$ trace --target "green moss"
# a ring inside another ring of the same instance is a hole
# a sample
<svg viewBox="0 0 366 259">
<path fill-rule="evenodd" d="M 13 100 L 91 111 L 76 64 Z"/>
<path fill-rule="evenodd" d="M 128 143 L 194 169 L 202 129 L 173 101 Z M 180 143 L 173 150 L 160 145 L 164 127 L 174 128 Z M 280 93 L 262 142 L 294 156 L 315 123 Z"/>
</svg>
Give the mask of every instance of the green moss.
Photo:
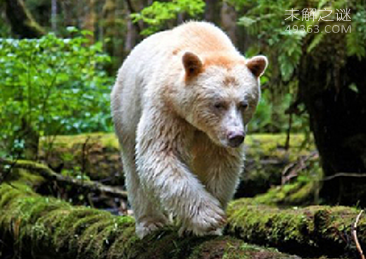
<svg viewBox="0 0 366 259">
<path fill-rule="evenodd" d="M 304 134 L 292 134 L 291 137 L 290 146 L 288 150 L 284 148 L 287 136 L 284 134 L 256 134 L 254 135 L 249 135 L 245 141 L 246 155 L 246 160 L 244 173 L 243 173 L 240 185 L 236 195 L 237 198 L 244 197 L 252 197 L 258 194 L 266 192 L 271 186 L 280 185 L 283 177 L 282 173 L 288 165 L 297 161 L 302 156 L 309 156 L 316 150 L 312 140 L 306 141 Z M 309 178 L 314 178 L 314 174 L 318 174 L 319 170 L 314 170 L 314 165 L 312 164 L 319 160 L 315 158 L 307 162 L 308 167 L 299 173 L 312 176 Z"/>
<path fill-rule="evenodd" d="M 230 259 L 250 259 L 255 258 L 259 259 L 282 258 L 297 258 L 296 256 L 292 256 L 283 254 L 274 249 L 270 249 L 248 244 L 234 238 L 225 236 L 223 237 L 219 237 L 212 240 L 205 241 L 194 248 L 192 253 L 189 259 L 215 258 Z"/>
<path fill-rule="evenodd" d="M 284 149 L 287 137 L 286 134 L 254 134 L 248 136 L 245 141 L 248 148 L 247 154 L 248 158 L 250 156 L 256 157 L 259 156 L 269 156 L 280 157 L 287 156 L 289 160 L 296 160 L 299 155 L 303 155 L 308 153 L 308 150 L 314 150 L 315 148 L 314 144 L 312 140 L 306 140 L 304 134 L 291 134 L 290 143 L 290 148 L 287 150 Z"/>
<path fill-rule="evenodd" d="M 114 133 L 88 133 L 86 134 L 58 136 L 55 139 L 53 143 L 54 148 L 66 148 L 71 149 L 73 146 L 83 144 L 85 143 L 87 139 L 92 142 L 96 142 L 107 148 L 118 149 L 119 145 L 117 138 L 116 138 Z M 41 139 L 41 148 L 45 148 L 46 146 L 47 141 L 45 138 Z"/>
<path fill-rule="evenodd" d="M 13 169 L 7 179 L 8 182 L 12 182 L 19 181 L 29 186 L 37 186 L 43 183 L 44 182 L 44 178 L 38 175 L 30 173 L 26 170 L 22 169 Z"/>
<path fill-rule="evenodd" d="M 256 199 L 242 199 L 232 202 L 228 209 L 228 232 L 234 234 L 238 235 L 245 241 L 253 242 L 259 244 L 265 244 L 283 249 L 287 252 L 301 254 L 309 256 L 317 256 L 326 253 L 330 256 L 336 257 L 342 254 L 350 254 L 355 252 L 355 248 L 348 245 L 347 236 L 351 236 L 351 226 L 355 219 L 358 213 L 356 209 L 347 207 L 312 206 L 304 208 L 279 209 L 279 208 L 258 204 Z M 366 245 L 366 237 L 362 236 L 360 242 Z"/>
<path fill-rule="evenodd" d="M 0 185 L 0 210 L 7 212 L 0 214 L 0 231 L 2 235 L 2 241 L 8 244 L 12 244 L 19 254 L 31 254 L 35 257 L 62 258 L 117 258 L 168 259 L 225 258 L 229 259 L 240 258 L 292 258 L 275 250 L 245 244 L 242 240 L 227 236 L 219 237 L 205 237 L 199 238 L 188 236 L 181 238 L 177 236 L 177 230 L 169 226 L 147 237 L 143 240 L 139 240 L 135 234 L 134 221 L 131 217 L 116 217 L 107 212 L 83 207 L 75 207 L 63 201 L 52 198 L 42 197 L 32 192 L 19 182 L 15 182 L 16 188 L 7 184 Z M 336 207 L 316 206 L 299 209 L 289 209 L 283 210 L 273 207 L 257 204 L 251 199 L 244 199 L 233 202 L 228 209 L 229 222 L 228 233 L 234 233 L 242 239 L 261 244 L 277 246 L 281 249 L 294 250 L 298 253 L 304 253 L 309 251 L 333 253 L 340 253 L 348 249 L 352 252 L 354 248 L 346 248 L 341 233 L 349 234 L 351 225 L 359 211 L 345 207 Z M 366 220 L 362 218 L 359 224 L 359 239 L 363 246 L 366 240 Z"/>
<path fill-rule="evenodd" d="M 242 178 L 242 183 L 236 197 L 244 197 L 253 196 L 259 193 L 263 193 L 273 185 L 278 185 L 281 181 L 281 174 L 284 168 L 287 164 L 295 161 L 300 155 L 307 155 L 315 148 L 312 141 L 306 141 L 303 134 L 291 134 L 290 150 L 285 150 L 286 134 L 257 134 L 253 135 L 249 134 L 245 142 L 246 148 L 247 159 L 245 172 Z M 74 170 L 77 174 L 84 165 L 84 171 L 91 179 L 96 180 L 104 179 L 109 177 L 117 172 L 118 176 L 112 180 L 112 184 L 121 185 L 124 183 L 120 158 L 120 154 L 118 141 L 114 133 L 93 133 L 91 134 L 83 134 L 71 136 L 56 136 L 53 146 L 53 149 L 48 156 L 47 163 L 58 169 L 62 164 L 66 170 Z M 41 158 L 45 158 L 45 153 L 47 152 L 46 139 L 41 139 Z M 87 156 L 83 158 L 82 151 L 88 138 Z M 304 148 L 304 143 L 308 144 Z M 82 159 L 86 160 L 83 164 Z"/>
<path fill-rule="evenodd" d="M 45 138 L 41 140 L 40 149 L 40 158 L 44 160 L 53 168 L 62 168 L 66 172 L 73 175 L 86 175 L 93 180 L 99 180 L 108 178 L 112 179 L 106 184 L 113 185 L 123 185 L 124 181 L 121 163 L 118 141 L 114 133 L 91 133 L 87 134 L 83 134 L 70 136 L 57 136 L 54 141 L 52 146 L 49 147 Z"/>
<path fill-rule="evenodd" d="M 125 232 L 127 228 L 134 230 L 134 222 L 128 217 L 114 217 L 100 232 L 96 233 L 94 237 L 89 244 L 85 244 L 79 243 L 79 248 L 84 249 L 89 252 L 84 254 L 89 258 L 93 258 L 93 256 L 98 255 L 98 258 L 102 257 L 102 258 L 106 257 L 112 244 L 116 241 L 117 237 Z"/>
</svg>

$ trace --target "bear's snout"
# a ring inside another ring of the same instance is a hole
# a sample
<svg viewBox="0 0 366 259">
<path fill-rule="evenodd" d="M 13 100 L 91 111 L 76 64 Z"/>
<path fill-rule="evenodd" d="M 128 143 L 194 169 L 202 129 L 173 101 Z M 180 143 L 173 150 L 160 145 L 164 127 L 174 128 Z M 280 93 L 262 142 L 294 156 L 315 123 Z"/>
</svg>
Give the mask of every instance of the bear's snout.
<svg viewBox="0 0 366 259">
<path fill-rule="evenodd" d="M 245 135 L 244 131 L 230 131 L 227 136 L 228 141 L 228 145 L 231 147 L 235 148 L 239 146 L 243 143 L 245 136 Z"/>
</svg>

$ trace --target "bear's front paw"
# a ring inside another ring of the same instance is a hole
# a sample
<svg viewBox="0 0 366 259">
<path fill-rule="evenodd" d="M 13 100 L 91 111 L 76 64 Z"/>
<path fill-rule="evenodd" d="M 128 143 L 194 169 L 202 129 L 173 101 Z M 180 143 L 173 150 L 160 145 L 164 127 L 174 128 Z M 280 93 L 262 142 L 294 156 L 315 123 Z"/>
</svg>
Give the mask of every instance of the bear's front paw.
<svg viewBox="0 0 366 259">
<path fill-rule="evenodd" d="M 222 229 L 226 223 L 226 217 L 225 213 L 218 205 L 210 203 L 202 203 L 197 209 L 194 213 L 192 218 L 187 220 L 183 225 L 179 231 L 180 236 L 187 232 L 190 232 L 197 236 L 210 235 L 222 235 Z"/>
<path fill-rule="evenodd" d="M 163 227 L 167 224 L 166 220 L 162 220 L 158 219 L 160 220 L 153 220 L 143 221 L 136 224 L 136 233 L 139 238 L 142 239 L 149 234 Z"/>
</svg>

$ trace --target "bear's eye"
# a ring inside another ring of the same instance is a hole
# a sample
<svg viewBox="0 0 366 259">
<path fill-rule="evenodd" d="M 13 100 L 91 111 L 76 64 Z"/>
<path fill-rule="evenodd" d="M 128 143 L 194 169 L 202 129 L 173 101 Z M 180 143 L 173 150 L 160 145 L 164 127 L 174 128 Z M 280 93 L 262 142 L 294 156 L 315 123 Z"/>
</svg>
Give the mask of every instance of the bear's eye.
<svg viewBox="0 0 366 259">
<path fill-rule="evenodd" d="M 241 102 L 239 105 L 240 109 L 245 110 L 247 109 L 249 105 L 248 104 L 247 102 Z"/>
<path fill-rule="evenodd" d="M 214 108 L 218 110 L 224 110 L 225 108 L 225 104 L 222 102 L 218 102 L 214 103 Z"/>
</svg>

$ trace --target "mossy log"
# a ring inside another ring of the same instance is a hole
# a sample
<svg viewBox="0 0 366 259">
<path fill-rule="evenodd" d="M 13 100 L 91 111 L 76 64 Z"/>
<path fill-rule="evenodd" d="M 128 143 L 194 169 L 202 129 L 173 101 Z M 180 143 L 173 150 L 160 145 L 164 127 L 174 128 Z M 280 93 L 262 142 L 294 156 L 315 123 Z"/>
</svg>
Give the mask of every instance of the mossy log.
<svg viewBox="0 0 366 259">
<path fill-rule="evenodd" d="M 22 160 L 15 161 L 5 160 L 0 158 L 0 166 L 9 166 L 13 169 L 24 169 L 28 171 L 39 175 L 50 181 L 54 181 L 68 185 L 71 185 L 80 189 L 87 192 L 92 192 L 98 194 L 102 193 L 110 196 L 127 200 L 127 192 L 114 187 L 104 185 L 98 182 L 83 180 L 76 179 L 71 177 L 64 176 L 56 173 L 48 167 L 42 164 L 37 163 L 32 161 Z M 1 173 L 1 167 L 0 168 Z"/>
<path fill-rule="evenodd" d="M 78 167 L 93 180 L 99 181 L 100 180 L 109 185 L 123 185 L 124 181 L 118 141 L 114 133 L 92 133 L 69 136 L 57 136 L 52 144 L 52 148 L 48 147 L 46 138 L 41 139 L 40 154 L 40 159 L 58 172 L 64 170 L 73 170 Z M 281 184 L 282 173 L 286 166 L 296 161 L 301 156 L 308 156 L 316 149 L 311 141 L 307 140 L 303 134 L 291 134 L 291 144 L 288 150 L 284 148 L 286 141 L 286 134 L 250 134 L 245 141 L 246 160 L 244 172 L 242 176 L 239 188 L 236 194 L 236 198 L 245 197 L 252 197 L 260 193 L 264 193 L 272 186 Z M 311 166 L 312 171 L 315 168 Z"/>
<path fill-rule="evenodd" d="M 224 258 L 228 259 L 237 258 L 299 258 L 284 254 L 273 249 L 263 248 L 253 245 L 248 245 L 241 240 L 229 236 L 217 237 L 190 237 L 178 238 L 177 231 L 167 228 L 142 240 L 138 239 L 135 233 L 133 217 L 125 216 L 114 216 L 108 212 L 80 206 L 73 206 L 66 202 L 54 198 L 38 196 L 28 185 L 18 181 L 0 184 L 0 239 L 0 254 L 8 254 L 15 253 L 23 258 L 60 258 L 65 259 L 86 258 L 90 259 L 97 258 L 138 258 L 155 259 L 173 258 L 177 259 L 182 258 L 196 259 L 201 258 Z"/>
<path fill-rule="evenodd" d="M 245 241 L 262 245 L 275 247 L 285 252 L 307 256 L 315 256 L 326 255 L 336 257 L 343 255 L 356 258 L 357 253 L 351 234 L 352 226 L 359 212 L 356 208 L 344 207 L 314 206 L 303 208 L 281 209 L 256 203 L 256 199 L 242 199 L 232 202 L 228 209 L 228 225 L 226 233 L 230 236 L 197 238 L 191 237 L 179 238 L 176 234 L 176 230 L 166 229 L 142 241 L 138 240 L 134 233 L 134 219 L 127 216 L 120 217 L 114 216 L 108 212 L 79 206 L 74 206 L 54 198 L 43 197 L 35 193 L 32 188 L 42 177 L 23 173 L 0 186 L 0 240 L 5 243 L 0 250 L 10 249 L 26 256 L 31 254 L 35 257 L 48 256 L 56 258 L 189 258 L 282 258 L 292 258 L 290 256 L 281 254 L 274 250 L 247 245 Z M 357 233 L 361 246 L 365 251 L 366 237 L 366 220 L 362 216 L 357 227 Z"/>
<path fill-rule="evenodd" d="M 306 257 L 325 255 L 338 258 L 342 256 L 353 258 L 358 258 L 358 253 L 352 235 L 352 227 L 360 211 L 355 208 L 340 206 L 311 206 L 303 208 L 293 208 L 283 209 L 255 203 L 253 199 L 240 199 L 231 203 L 228 209 L 228 222 L 227 233 L 252 243 L 276 247 L 281 251 L 298 254 Z M 366 218 L 362 216 L 357 225 L 357 236 L 363 250 L 366 251 Z"/>
</svg>

